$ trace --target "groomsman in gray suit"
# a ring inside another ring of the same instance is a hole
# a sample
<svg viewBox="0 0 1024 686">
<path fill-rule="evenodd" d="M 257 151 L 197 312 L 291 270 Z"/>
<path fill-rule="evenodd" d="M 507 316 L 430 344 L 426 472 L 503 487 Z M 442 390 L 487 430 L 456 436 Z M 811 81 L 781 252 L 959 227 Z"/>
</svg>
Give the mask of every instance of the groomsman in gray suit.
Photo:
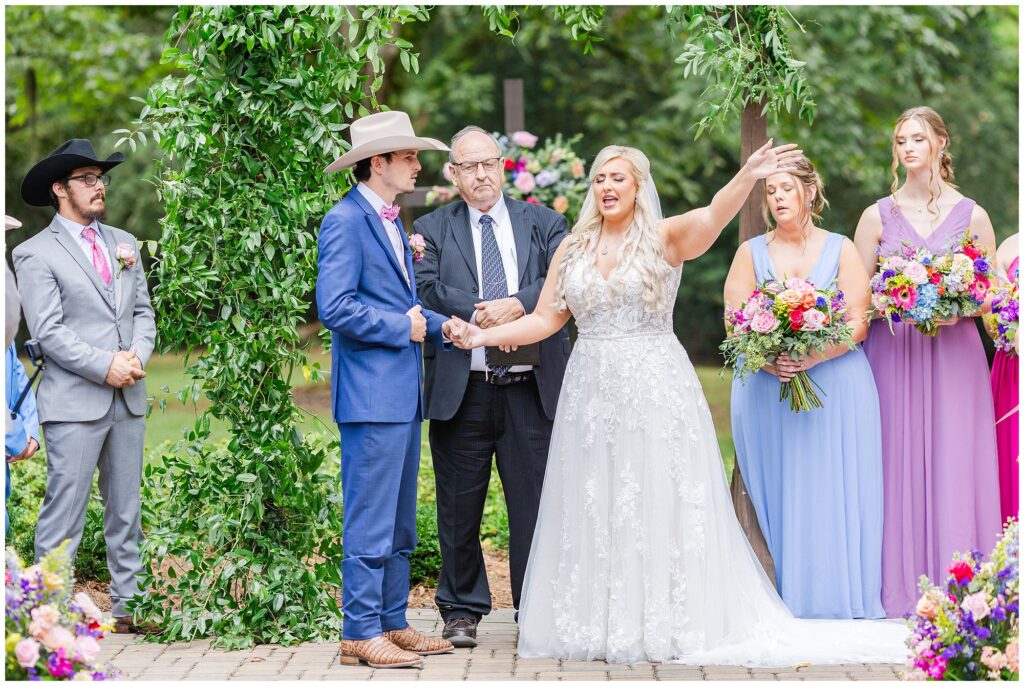
<svg viewBox="0 0 1024 686">
<path fill-rule="evenodd" d="M 154 348 L 155 322 L 137 244 L 132 234 L 99 222 L 106 217 L 105 192 L 111 181 L 107 172 L 125 159 L 119 152 L 101 161 L 88 140 L 73 139 L 63 144 L 29 170 L 21 186 L 22 199 L 31 206 L 53 206 L 57 212 L 51 224 L 13 250 L 23 311 L 31 336 L 38 339 L 49 362 L 37 389 L 37 408 L 46 447 L 47 491 L 38 518 L 35 545 L 37 559 L 69 538 L 72 559 L 81 539 L 92 480 L 97 467 L 104 506 L 104 526 L 112 608 L 117 633 L 140 632 L 126 609 L 126 603 L 140 592 L 136 576 L 143 571 L 138 550 L 141 539 L 140 494 L 147 401 L 143 370 Z"/>
</svg>

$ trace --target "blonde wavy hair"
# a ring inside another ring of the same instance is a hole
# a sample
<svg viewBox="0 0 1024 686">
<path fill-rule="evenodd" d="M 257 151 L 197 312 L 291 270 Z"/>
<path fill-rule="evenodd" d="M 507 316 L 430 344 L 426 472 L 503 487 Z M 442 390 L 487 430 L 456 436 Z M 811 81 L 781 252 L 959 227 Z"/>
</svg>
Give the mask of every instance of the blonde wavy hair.
<svg viewBox="0 0 1024 686">
<path fill-rule="evenodd" d="M 895 208 L 898 204 L 896 193 L 900 185 L 899 169 L 900 165 L 896 139 L 900 127 L 907 121 L 913 119 L 923 126 L 931 148 L 929 179 L 929 200 L 927 206 L 929 214 L 933 214 L 933 205 L 938 198 L 931 191 L 934 173 L 931 163 L 938 157 L 940 178 L 953 188 L 958 188 L 954 182 L 953 158 L 948 151 L 951 144 L 951 139 L 943 119 L 935 110 L 926 106 L 917 106 L 904 111 L 897 120 L 892 133 L 892 156 L 891 171 L 893 178 L 891 189 Z M 935 206 L 933 221 L 938 219 L 941 210 Z M 944 147 L 940 141 L 941 137 L 946 139 Z"/>
<path fill-rule="evenodd" d="M 613 159 L 622 159 L 629 163 L 637 189 L 633 219 L 618 253 L 618 264 L 609 276 L 608 283 L 614 293 L 622 283 L 621 276 L 629 268 L 638 271 L 643 281 L 645 310 L 654 311 L 664 299 L 667 288 L 665 272 L 664 248 L 657 228 L 658 208 L 653 207 L 645 184 L 652 184 L 649 159 L 640 150 L 630 147 L 613 145 L 602 148 L 593 162 L 589 177 L 590 187 L 577 221 L 571 231 L 563 258 L 558 271 L 554 294 L 554 306 L 560 313 L 566 309 L 566 278 L 569 271 L 582 259 L 595 260 L 594 251 L 601 234 L 603 220 L 595 190 L 594 179 L 606 164 Z M 593 291 L 588 291 L 584 297 L 593 298 Z"/>
</svg>

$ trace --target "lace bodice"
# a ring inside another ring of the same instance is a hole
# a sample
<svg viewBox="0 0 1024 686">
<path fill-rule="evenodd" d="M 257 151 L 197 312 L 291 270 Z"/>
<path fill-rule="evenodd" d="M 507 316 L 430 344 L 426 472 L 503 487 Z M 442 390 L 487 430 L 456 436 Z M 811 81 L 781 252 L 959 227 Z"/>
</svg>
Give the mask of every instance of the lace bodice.
<svg viewBox="0 0 1024 686">
<path fill-rule="evenodd" d="M 673 309 L 683 266 L 674 268 L 664 263 L 663 276 L 668 285 L 661 300 L 653 311 L 645 309 L 643 278 L 638 271 L 622 265 L 616 267 L 606 280 L 600 274 L 591 256 L 584 255 L 571 266 L 566 276 L 566 301 L 575 319 L 581 337 L 612 337 L 651 334 L 671 334 Z"/>
</svg>

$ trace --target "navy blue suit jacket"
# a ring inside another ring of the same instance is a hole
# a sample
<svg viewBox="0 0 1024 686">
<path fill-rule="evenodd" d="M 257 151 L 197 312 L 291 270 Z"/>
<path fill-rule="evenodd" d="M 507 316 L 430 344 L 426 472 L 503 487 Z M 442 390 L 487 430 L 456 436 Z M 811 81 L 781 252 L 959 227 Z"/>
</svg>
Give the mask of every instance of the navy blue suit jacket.
<svg viewBox="0 0 1024 686">
<path fill-rule="evenodd" d="M 366 199 L 354 188 L 324 217 L 318 237 L 318 270 L 316 297 L 320 320 L 332 333 L 331 395 L 334 420 L 339 423 L 405 422 L 423 419 L 421 344 L 410 341 L 411 322 L 405 313 L 420 302 L 417 296 L 410 250 L 400 220 L 398 224 L 405 248 L 405 264 L 412 283 L 406 281 L 381 219 Z M 441 327 L 446 318 L 424 308 L 428 340 L 443 348 Z"/>
</svg>

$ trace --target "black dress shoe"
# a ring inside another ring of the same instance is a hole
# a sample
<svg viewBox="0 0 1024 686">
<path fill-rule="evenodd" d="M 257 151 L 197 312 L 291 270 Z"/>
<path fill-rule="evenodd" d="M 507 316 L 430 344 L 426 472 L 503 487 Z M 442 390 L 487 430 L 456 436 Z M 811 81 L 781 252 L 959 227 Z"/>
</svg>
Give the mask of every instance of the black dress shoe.
<svg viewBox="0 0 1024 686">
<path fill-rule="evenodd" d="M 458 617 L 447 621 L 441 636 L 451 642 L 451 644 L 457 648 L 474 648 L 477 644 L 476 638 L 477 626 L 477 620 L 465 617 Z"/>
</svg>

